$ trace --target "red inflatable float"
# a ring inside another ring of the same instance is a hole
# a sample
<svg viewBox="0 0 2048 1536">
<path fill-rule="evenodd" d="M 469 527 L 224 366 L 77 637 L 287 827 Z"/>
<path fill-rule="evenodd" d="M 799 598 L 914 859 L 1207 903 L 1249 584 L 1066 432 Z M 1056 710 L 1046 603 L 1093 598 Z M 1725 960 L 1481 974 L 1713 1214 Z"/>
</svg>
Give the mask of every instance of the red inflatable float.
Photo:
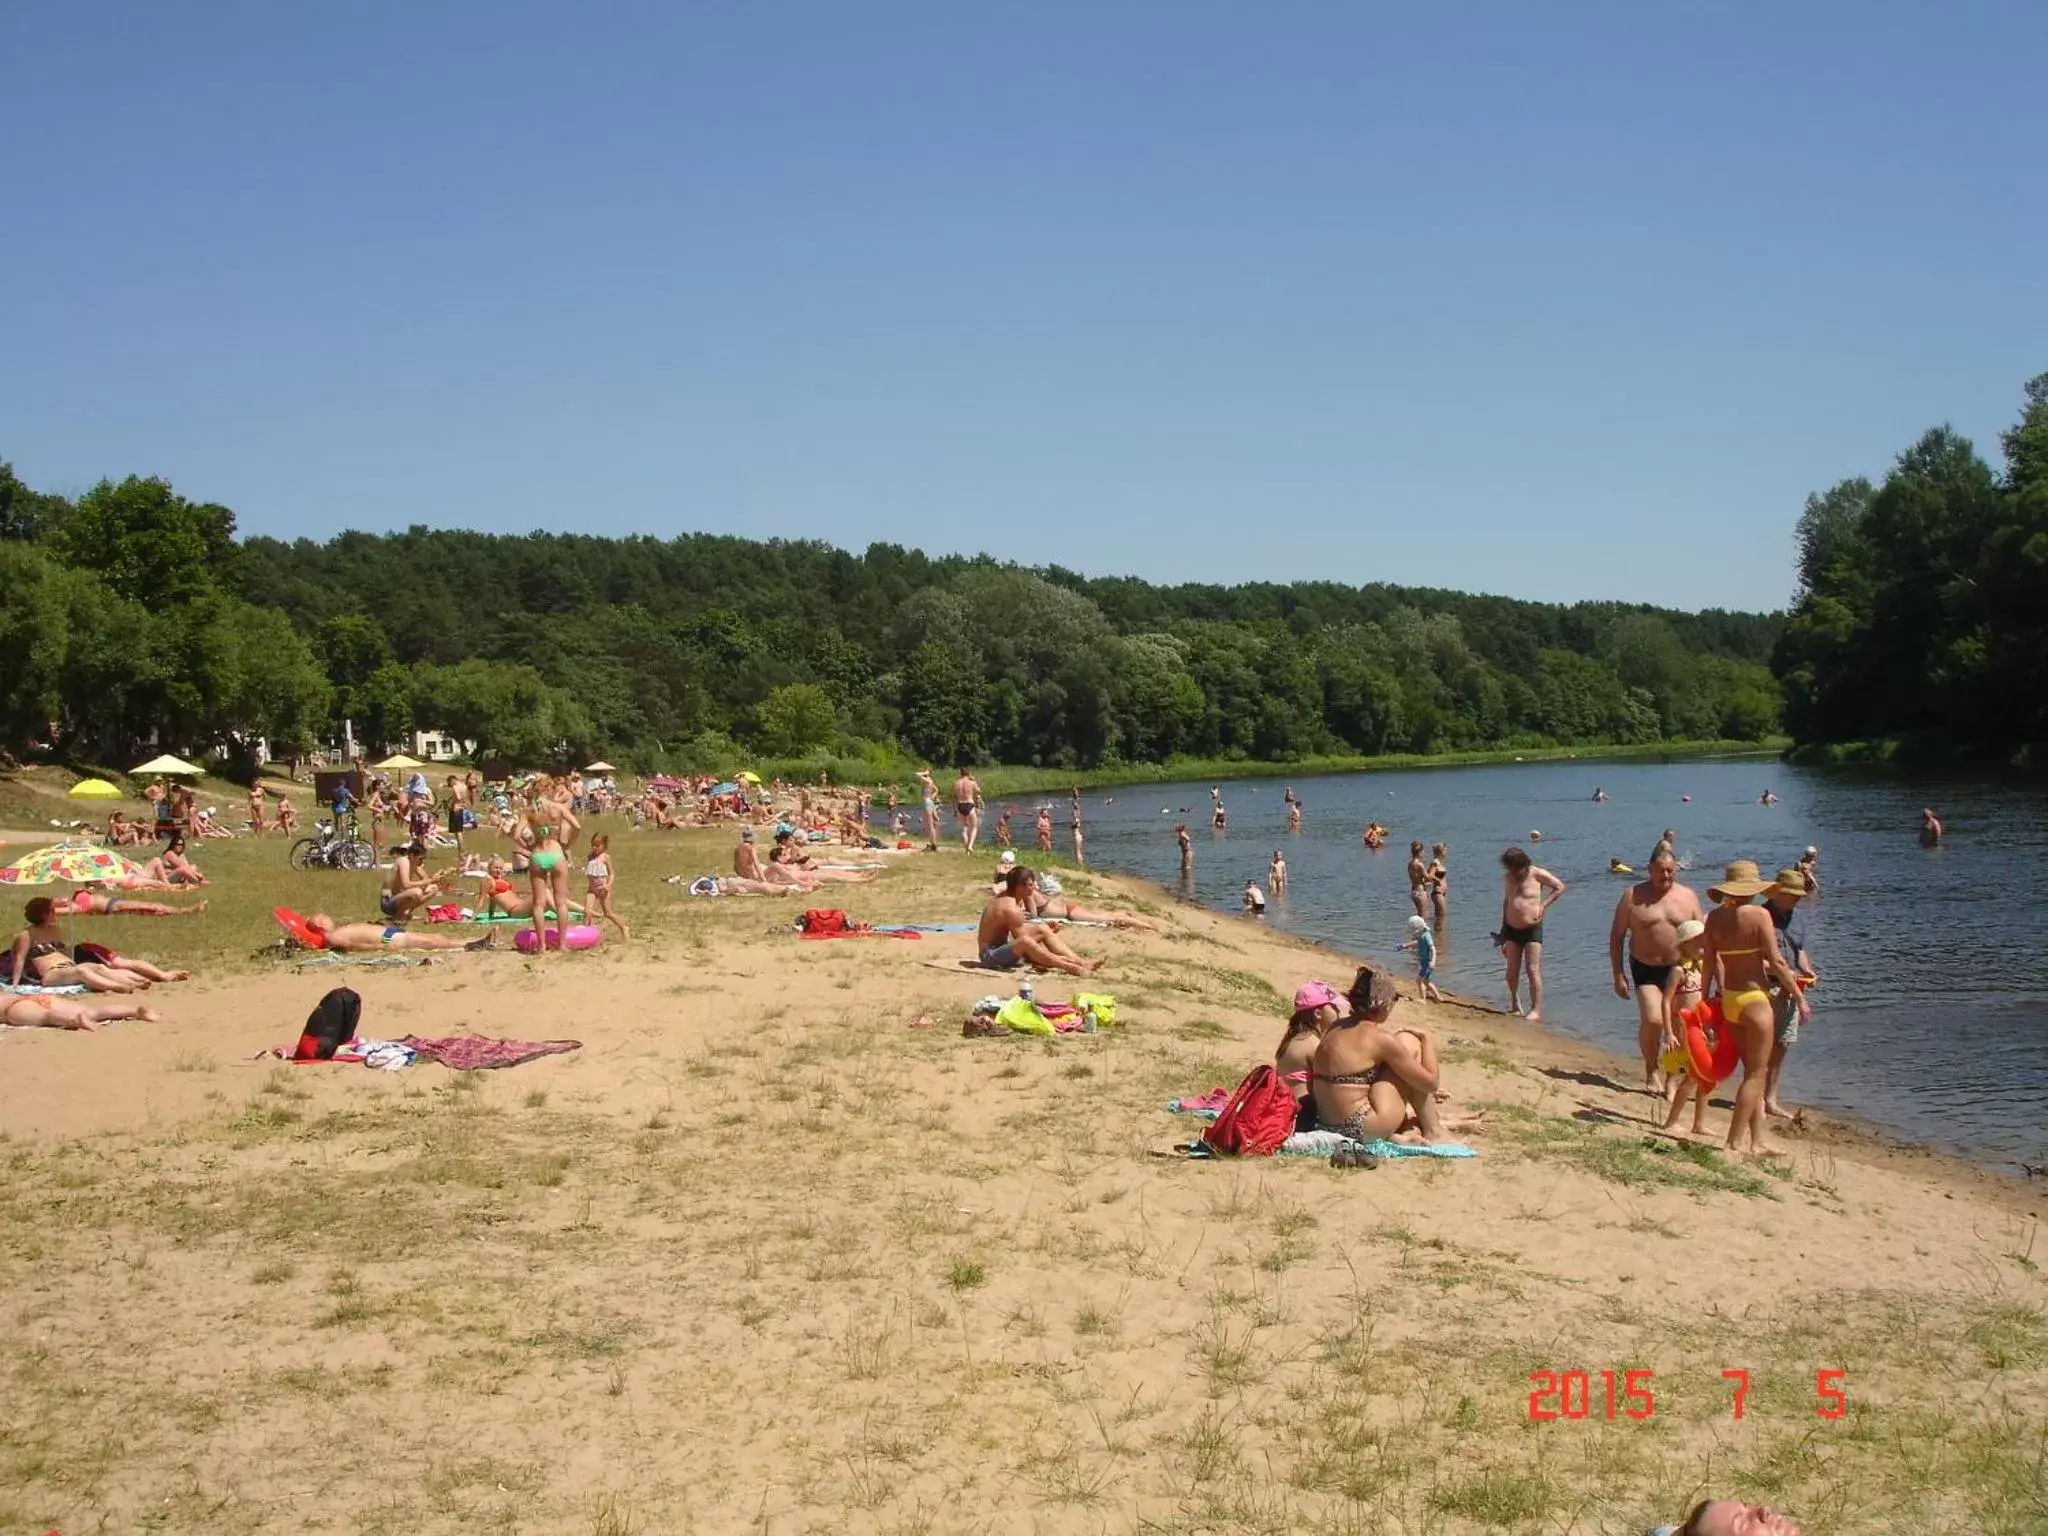
<svg viewBox="0 0 2048 1536">
<path fill-rule="evenodd" d="M 303 947 L 316 950 L 327 948 L 324 934 L 312 928 L 306 919 L 291 909 L 281 906 L 273 909 L 273 916 L 284 929 L 289 938 Z"/>
<path fill-rule="evenodd" d="M 1718 1004 L 1701 1001 L 1681 1011 L 1682 1036 L 1692 1075 L 1708 1089 L 1730 1077 L 1742 1061 L 1741 1048 L 1733 1029 L 1722 1021 Z"/>
</svg>

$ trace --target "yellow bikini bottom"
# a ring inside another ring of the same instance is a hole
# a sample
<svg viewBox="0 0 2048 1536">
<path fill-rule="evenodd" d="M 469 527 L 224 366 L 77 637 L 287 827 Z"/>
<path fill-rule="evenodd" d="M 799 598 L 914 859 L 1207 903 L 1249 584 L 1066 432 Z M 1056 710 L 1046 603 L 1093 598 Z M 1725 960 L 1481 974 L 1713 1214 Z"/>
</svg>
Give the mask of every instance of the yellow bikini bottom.
<svg viewBox="0 0 2048 1536">
<path fill-rule="evenodd" d="M 1770 994 L 1762 988 L 1750 987 L 1722 993 L 1721 1004 L 1724 1021 L 1732 1025 L 1738 1022 L 1742 1014 L 1752 1002 L 1760 1002 L 1769 1005 Z"/>
</svg>

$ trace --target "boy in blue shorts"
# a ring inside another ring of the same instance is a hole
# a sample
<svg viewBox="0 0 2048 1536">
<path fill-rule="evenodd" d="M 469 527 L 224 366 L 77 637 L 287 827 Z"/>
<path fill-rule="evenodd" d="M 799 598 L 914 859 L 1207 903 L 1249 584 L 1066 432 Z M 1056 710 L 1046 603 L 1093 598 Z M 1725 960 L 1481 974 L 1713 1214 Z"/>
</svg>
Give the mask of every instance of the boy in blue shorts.
<svg viewBox="0 0 2048 1536">
<path fill-rule="evenodd" d="M 1424 1001 L 1439 1002 L 1443 1000 L 1433 980 L 1436 951 L 1435 939 L 1426 920 L 1418 915 L 1406 919 L 1412 938 L 1400 948 L 1415 951 L 1417 955 L 1419 991 Z"/>
</svg>

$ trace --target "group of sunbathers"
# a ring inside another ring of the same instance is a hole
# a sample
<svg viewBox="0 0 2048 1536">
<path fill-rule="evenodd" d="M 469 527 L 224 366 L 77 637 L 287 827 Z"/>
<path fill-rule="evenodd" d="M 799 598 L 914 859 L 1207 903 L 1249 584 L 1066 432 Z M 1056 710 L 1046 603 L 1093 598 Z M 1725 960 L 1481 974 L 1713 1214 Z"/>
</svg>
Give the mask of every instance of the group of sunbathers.
<svg viewBox="0 0 2048 1536">
<path fill-rule="evenodd" d="M 15 936 L 7 963 L 6 982 L 9 987 L 62 988 L 81 987 L 91 993 L 128 994 L 146 990 L 152 983 L 186 981 L 189 973 L 161 968 L 148 961 L 122 955 L 99 943 L 69 944 L 55 921 L 79 908 L 58 898 L 36 897 L 23 906 L 27 927 Z M 147 1017 L 146 1011 L 103 1015 L 84 1021 L 62 1006 L 43 1017 L 32 1018 L 14 1005 L 21 999 L 8 999 L 0 1023 L 81 1028 L 110 1017 Z M 45 996 L 33 999 L 40 1004 L 54 1004 L 58 999 Z"/>
<path fill-rule="evenodd" d="M 1065 896 L 1055 878 L 1019 863 L 1013 850 L 1005 850 L 998 861 L 991 895 L 977 927 L 977 953 L 982 966 L 1007 970 L 1025 966 L 1075 975 L 1092 975 L 1104 962 L 1080 956 L 1062 937 L 1058 927 L 1063 921 L 1158 932 L 1158 925 L 1143 916 L 1119 910 L 1084 906 Z"/>
</svg>

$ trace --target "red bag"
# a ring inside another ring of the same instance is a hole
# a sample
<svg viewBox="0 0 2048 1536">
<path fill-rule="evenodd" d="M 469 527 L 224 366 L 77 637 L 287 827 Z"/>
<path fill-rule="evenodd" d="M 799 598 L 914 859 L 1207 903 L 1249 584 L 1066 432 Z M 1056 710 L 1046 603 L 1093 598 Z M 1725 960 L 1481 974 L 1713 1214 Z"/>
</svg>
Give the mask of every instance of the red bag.
<svg viewBox="0 0 2048 1536">
<path fill-rule="evenodd" d="M 809 909 L 804 912 L 798 922 L 799 931 L 808 936 L 816 936 L 846 932 L 850 927 L 846 914 L 839 909 Z"/>
<path fill-rule="evenodd" d="M 1296 1098 L 1270 1065 L 1261 1065 L 1245 1076 L 1218 1117 L 1203 1133 L 1202 1141 L 1214 1152 L 1221 1155 L 1274 1155 L 1295 1128 L 1297 1113 Z"/>
</svg>

